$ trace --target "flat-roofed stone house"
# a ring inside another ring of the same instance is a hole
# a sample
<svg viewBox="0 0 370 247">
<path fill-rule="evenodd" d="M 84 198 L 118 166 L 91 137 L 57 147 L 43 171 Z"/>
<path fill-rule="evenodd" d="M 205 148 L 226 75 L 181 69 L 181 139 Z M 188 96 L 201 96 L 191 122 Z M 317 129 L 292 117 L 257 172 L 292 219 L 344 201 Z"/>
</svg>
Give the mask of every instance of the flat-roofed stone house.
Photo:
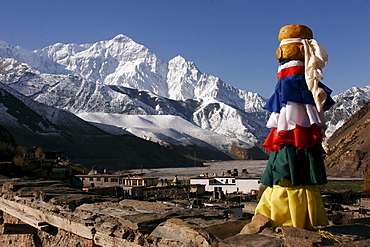
<svg viewBox="0 0 370 247">
<path fill-rule="evenodd" d="M 226 194 L 227 193 L 241 192 L 242 193 L 253 193 L 259 190 L 260 184 L 260 177 L 253 177 L 249 175 L 245 168 L 242 172 L 240 176 L 235 168 L 233 172 L 229 171 L 225 174 L 219 175 L 215 174 L 211 175 L 205 174 L 200 174 L 199 176 L 190 178 L 190 184 L 197 185 L 195 184 L 201 185 L 205 185 L 205 190 L 211 192 L 217 191 L 221 191 Z"/>
<path fill-rule="evenodd" d="M 159 180 L 158 177 L 154 177 L 144 176 L 144 173 L 133 173 L 111 174 L 107 174 L 105 173 L 101 174 L 94 168 L 86 175 L 76 175 L 77 178 L 79 178 L 82 184 L 83 190 L 92 192 L 95 191 L 100 191 L 100 193 L 112 194 L 108 188 L 118 188 L 123 189 L 123 194 L 133 196 L 143 196 L 141 188 L 153 186 L 157 185 Z M 122 194 L 121 192 L 117 193 L 118 194 Z"/>
</svg>

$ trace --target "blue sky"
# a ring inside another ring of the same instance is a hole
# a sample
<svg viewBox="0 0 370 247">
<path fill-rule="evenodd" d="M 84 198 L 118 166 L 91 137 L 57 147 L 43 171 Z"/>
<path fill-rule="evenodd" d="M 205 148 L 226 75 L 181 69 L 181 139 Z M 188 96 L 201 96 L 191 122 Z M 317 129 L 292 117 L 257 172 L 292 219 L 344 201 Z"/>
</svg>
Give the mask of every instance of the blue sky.
<svg viewBox="0 0 370 247">
<path fill-rule="evenodd" d="M 9 1 L 1 0 L 0 27 L 0 39 L 12 45 L 31 50 L 40 49 L 56 43 L 93 43 L 97 41 L 111 39 L 118 34 L 123 34 L 146 46 L 162 60 L 167 61 L 179 54 L 189 61 L 193 61 L 202 72 L 218 76 L 225 82 L 241 89 L 258 93 L 268 98 L 273 92 L 276 81 L 277 62 L 275 58 L 275 51 L 279 44 L 277 37 L 280 27 L 289 24 L 305 24 L 313 30 L 314 37 L 329 54 L 329 63 L 325 70 L 323 83 L 333 89 L 333 94 L 338 94 L 353 86 L 362 87 L 370 84 L 370 0 L 312 0 L 308 1 L 292 0 L 141 0 L 65 0 L 61 1 L 49 0 L 15 0 Z"/>
</svg>

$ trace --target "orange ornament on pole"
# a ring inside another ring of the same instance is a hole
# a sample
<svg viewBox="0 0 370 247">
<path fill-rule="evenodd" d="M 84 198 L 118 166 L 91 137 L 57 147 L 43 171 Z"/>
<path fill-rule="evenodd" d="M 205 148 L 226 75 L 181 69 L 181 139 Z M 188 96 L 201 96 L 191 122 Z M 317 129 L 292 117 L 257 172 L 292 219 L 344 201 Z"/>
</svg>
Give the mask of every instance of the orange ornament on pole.
<svg viewBox="0 0 370 247">
<path fill-rule="evenodd" d="M 302 43 L 290 43 L 281 46 L 277 48 L 276 53 L 276 57 L 279 62 L 289 59 L 290 60 L 304 60 L 304 48 Z M 305 39 L 313 39 L 313 34 L 310 28 L 306 27 L 307 26 L 296 24 L 288 25 L 281 28 L 278 35 L 278 39 L 280 42 L 284 39 L 298 38 Z"/>
</svg>

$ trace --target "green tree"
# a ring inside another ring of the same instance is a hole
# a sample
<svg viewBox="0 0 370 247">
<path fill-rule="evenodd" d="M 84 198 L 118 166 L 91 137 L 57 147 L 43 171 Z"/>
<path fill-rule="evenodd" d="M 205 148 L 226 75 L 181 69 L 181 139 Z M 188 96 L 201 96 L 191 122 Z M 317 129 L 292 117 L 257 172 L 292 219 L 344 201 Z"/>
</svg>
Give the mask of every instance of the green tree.
<svg viewBox="0 0 370 247">
<path fill-rule="evenodd" d="M 41 147 L 37 147 L 39 148 L 36 148 L 35 153 L 35 157 L 40 158 L 41 158 L 43 154 L 43 149 Z"/>
<path fill-rule="evenodd" d="M 363 184 L 364 192 L 366 193 L 370 193 L 370 171 L 369 169 L 366 173 L 365 171 L 364 178 L 364 186 Z"/>
<path fill-rule="evenodd" d="M 16 149 L 16 154 L 13 159 L 14 164 L 18 166 L 23 167 L 28 164 L 27 154 L 28 150 L 27 148 L 22 146 L 18 146 Z"/>
<path fill-rule="evenodd" d="M 26 157 L 27 156 L 28 148 L 23 146 L 19 146 L 15 149 L 17 150 L 17 154 L 18 154 L 23 157 Z"/>
</svg>

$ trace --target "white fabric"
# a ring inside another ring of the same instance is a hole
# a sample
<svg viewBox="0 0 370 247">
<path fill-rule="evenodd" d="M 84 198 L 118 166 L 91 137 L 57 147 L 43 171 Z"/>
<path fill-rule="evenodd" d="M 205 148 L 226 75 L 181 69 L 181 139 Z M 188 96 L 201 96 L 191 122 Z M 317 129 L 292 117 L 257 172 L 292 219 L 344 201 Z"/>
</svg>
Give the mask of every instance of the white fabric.
<svg viewBox="0 0 370 247">
<path fill-rule="evenodd" d="M 313 39 L 290 38 L 288 39 L 283 39 L 280 44 L 280 46 L 287 44 L 294 43 L 299 43 L 303 44 L 305 52 L 305 77 L 308 88 L 312 93 L 315 101 L 316 106 L 320 114 L 322 114 L 325 101 L 327 96 L 323 89 L 318 86 L 320 80 L 324 79 L 323 78 L 322 70 L 326 67 L 328 60 L 328 56 L 327 52 L 323 49 L 317 41 Z"/>
<path fill-rule="evenodd" d="M 316 124 L 321 127 L 324 123 L 316 109 L 315 105 L 307 104 L 302 104 L 294 102 L 288 101 L 286 106 L 281 108 L 280 113 L 272 112 L 266 126 L 270 128 L 276 127 L 278 132 L 285 130 L 291 130 L 297 127 L 295 125 L 299 125 L 303 127 L 309 127 L 314 124 Z"/>
<path fill-rule="evenodd" d="M 304 63 L 302 61 L 298 60 L 292 60 L 290 61 L 289 61 L 285 63 L 278 66 L 278 73 L 282 72 L 281 71 L 281 70 L 286 69 L 291 67 L 300 66 L 304 66 Z"/>
</svg>

